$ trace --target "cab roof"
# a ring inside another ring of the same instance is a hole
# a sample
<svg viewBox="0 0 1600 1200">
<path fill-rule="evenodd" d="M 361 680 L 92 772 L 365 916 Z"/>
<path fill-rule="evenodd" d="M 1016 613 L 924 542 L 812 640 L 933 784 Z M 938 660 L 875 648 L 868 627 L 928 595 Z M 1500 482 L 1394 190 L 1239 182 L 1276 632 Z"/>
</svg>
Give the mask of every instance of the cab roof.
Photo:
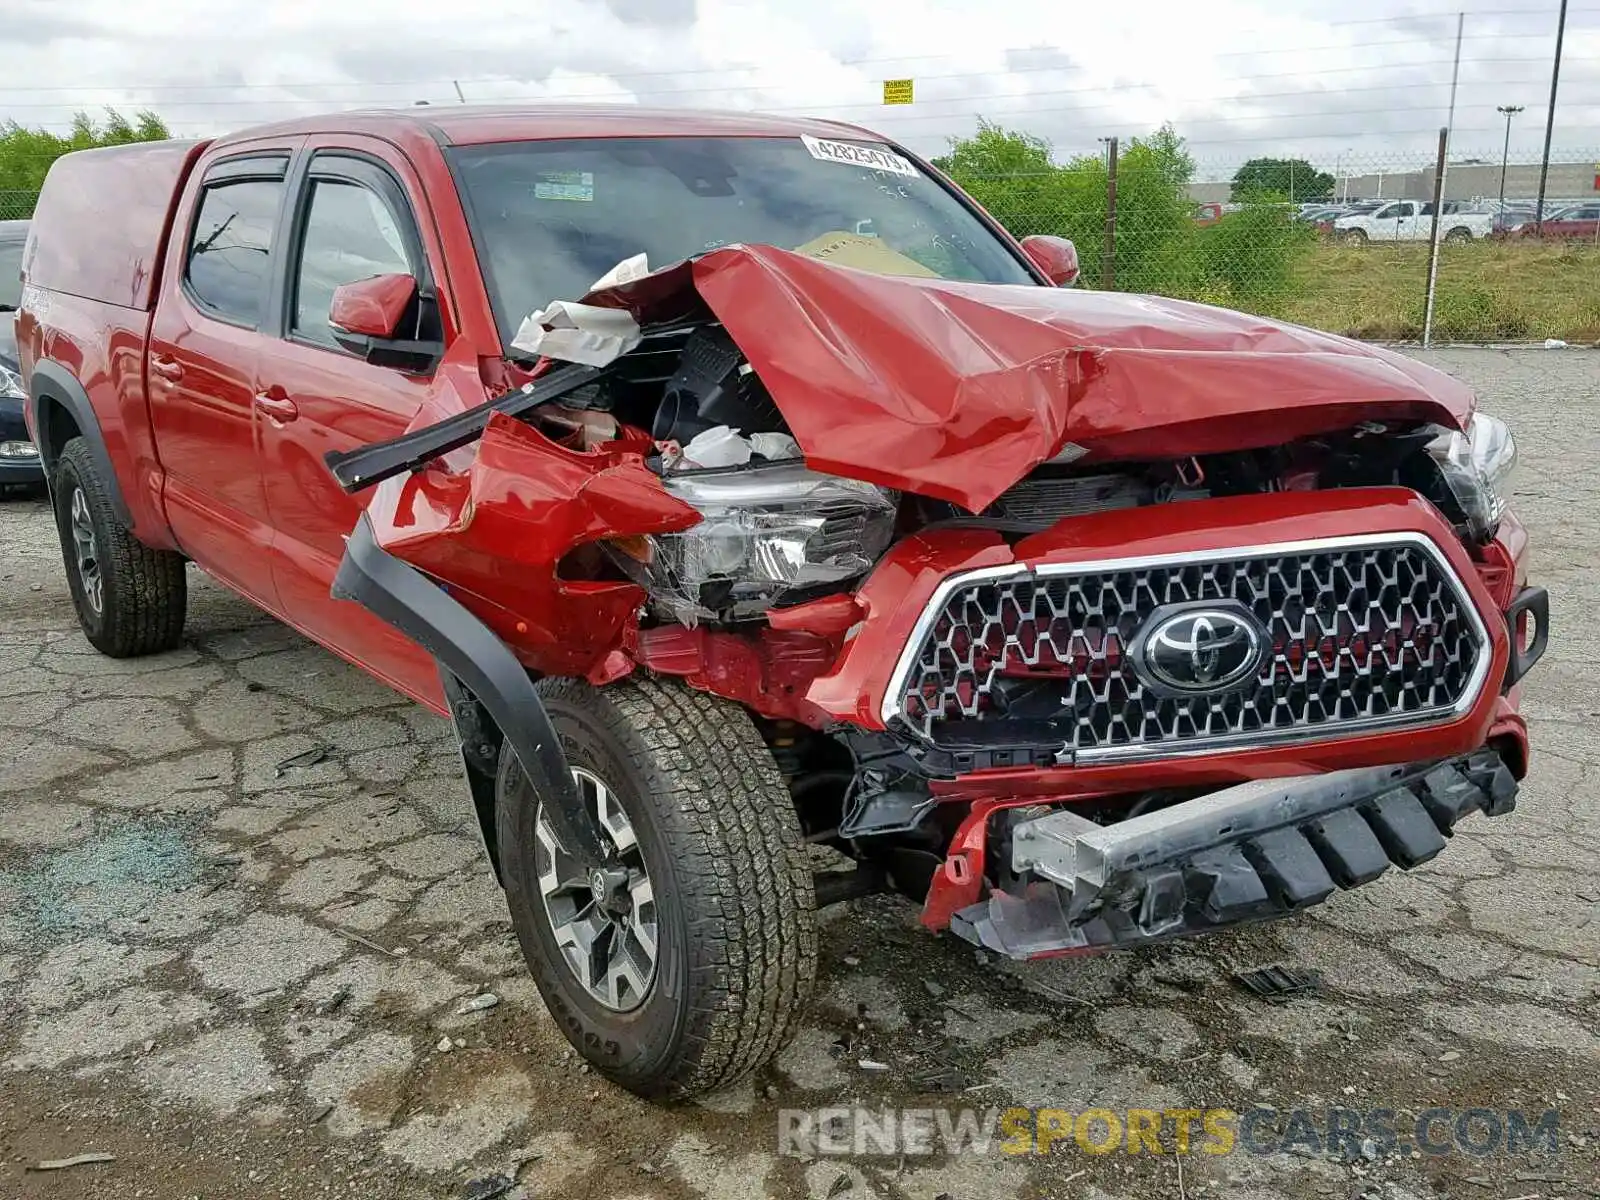
<svg viewBox="0 0 1600 1200">
<path fill-rule="evenodd" d="M 460 105 L 440 103 L 402 108 L 354 110 L 309 116 L 243 130 L 218 140 L 225 142 L 271 136 L 322 133 L 422 134 L 445 146 L 562 138 L 735 136 L 756 137 L 793 137 L 805 134 L 819 137 L 884 138 L 858 126 L 828 120 L 748 112 L 675 108 L 650 108 L 632 105 L 534 104 Z"/>
</svg>

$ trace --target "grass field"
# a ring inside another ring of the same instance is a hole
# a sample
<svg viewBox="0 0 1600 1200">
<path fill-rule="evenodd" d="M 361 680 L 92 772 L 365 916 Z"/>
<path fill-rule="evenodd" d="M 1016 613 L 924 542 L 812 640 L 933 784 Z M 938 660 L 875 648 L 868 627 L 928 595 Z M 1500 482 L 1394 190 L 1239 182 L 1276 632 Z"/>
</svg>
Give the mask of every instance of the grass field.
<svg viewBox="0 0 1600 1200">
<path fill-rule="evenodd" d="M 1480 242 L 1442 247 L 1433 334 L 1436 341 L 1538 341 L 1555 337 L 1576 345 L 1600 342 L 1600 247 Z M 1424 243 L 1350 247 L 1319 245 L 1297 265 L 1294 282 L 1276 307 L 1278 315 L 1295 322 L 1359 338 L 1396 341 L 1421 338 L 1429 249 Z"/>
</svg>

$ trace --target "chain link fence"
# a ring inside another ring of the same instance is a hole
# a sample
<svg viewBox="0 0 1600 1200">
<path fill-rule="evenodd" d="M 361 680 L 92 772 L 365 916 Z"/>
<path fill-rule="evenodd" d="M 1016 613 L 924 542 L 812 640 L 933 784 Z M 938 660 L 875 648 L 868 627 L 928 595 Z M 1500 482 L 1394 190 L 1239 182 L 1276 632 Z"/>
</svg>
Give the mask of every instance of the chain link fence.
<svg viewBox="0 0 1600 1200">
<path fill-rule="evenodd" d="M 1363 339 L 1409 341 L 1422 339 L 1428 318 L 1437 160 L 1424 155 L 1340 155 L 1331 162 L 1279 158 L 1220 164 L 1177 163 L 1108 142 L 1104 156 L 1045 171 L 957 176 L 997 219 L 1018 235 L 1045 233 L 1073 238 L 1080 252 L 1082 286 L 1151 293 L 1224 305 Z M 1543 221 L 1538 220 L 1539 160 L 1497 151 L 1490 157 L 1451 152 L 1443 183 L 1431 335 L 1434 342 L 1600 341 L 1600 153 L 1581 151 L 1554 157 L 1547 172 Z"/>
<path fill-rule="evenodd" d="M 1119 151 L 1108 139 L 1104 155 L 1047 170 L 988 174 L 955 172 L 957 178 L 1013 235 L 1052 234 L 1074 239 L 1082 262 L 1081 286 L 1156 294 L 1223 305 L 1368 340 L 1420 341 L 1428 313 L 1435 161 L 1426 155 L 1356 155 L 1203 163 L 1136 143 Z M 1540 163 L 1530 157 L 1453 153 L 1445 175 L 1431 335 L 1435 341 L 1600 341 L 1600 151 L 1557 154 L 1548 169 L 1543 225 L 1536 218 Z M 0 220 L 30 217 L 36 193 L 0 190 Z"/>
<path fill-rule="evenodd" d="M 37 196 L 36 192 L 0 189 L 0 220 L 27 219 L 31 217 Z"/>
</svg>

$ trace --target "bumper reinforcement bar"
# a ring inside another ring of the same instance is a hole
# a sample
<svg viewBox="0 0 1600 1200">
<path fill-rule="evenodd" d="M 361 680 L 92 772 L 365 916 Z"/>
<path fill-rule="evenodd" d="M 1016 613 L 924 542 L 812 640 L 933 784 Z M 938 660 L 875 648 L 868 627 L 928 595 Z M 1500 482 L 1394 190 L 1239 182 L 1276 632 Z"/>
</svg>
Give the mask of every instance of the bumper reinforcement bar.
<svg viewBox="0 0 1600 1200">
<path fill-rule="evenodd" d="M 1249 782 L 1112 825 L 1100 826 L 1066 808 L 1017 824 L 1011 831 L 1012 867 L 1024 881 L 1021 893 L 993 890 L 986 899 L 952 914 L 951 929 L 968 941 L 1014 958 L 1144 944 L 1156 940 L 1283 916 L 1375 879 L 1393 863 L 1407 870 L 1437 855 L 1457 822 L 1475 810 L 1498 816 L 1514 808 L 1518 783 L 1497 752 L 1487 748 L 1448 760 Z"/>
</svg>

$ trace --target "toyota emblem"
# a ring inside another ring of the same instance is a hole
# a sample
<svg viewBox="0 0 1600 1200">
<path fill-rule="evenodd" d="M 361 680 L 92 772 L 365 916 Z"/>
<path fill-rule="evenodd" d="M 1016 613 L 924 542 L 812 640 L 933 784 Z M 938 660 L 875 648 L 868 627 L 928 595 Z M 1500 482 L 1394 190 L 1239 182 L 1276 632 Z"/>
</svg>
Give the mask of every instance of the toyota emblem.
<svg viewBox="0 0 1600 1200">
<path fill-rule="evenodd" d="M 1263 659 L 1263 637 L 1255 618 L 1242 606 L 1214 605 L 1202 607 L 1167 608 L 1156 611 L 1136 645 L 1135 660 L 1141 674 L 1162 689 L 1191 694 L 1221 692 L 1241 685 L 1259 672 Z"/>
</svg>

